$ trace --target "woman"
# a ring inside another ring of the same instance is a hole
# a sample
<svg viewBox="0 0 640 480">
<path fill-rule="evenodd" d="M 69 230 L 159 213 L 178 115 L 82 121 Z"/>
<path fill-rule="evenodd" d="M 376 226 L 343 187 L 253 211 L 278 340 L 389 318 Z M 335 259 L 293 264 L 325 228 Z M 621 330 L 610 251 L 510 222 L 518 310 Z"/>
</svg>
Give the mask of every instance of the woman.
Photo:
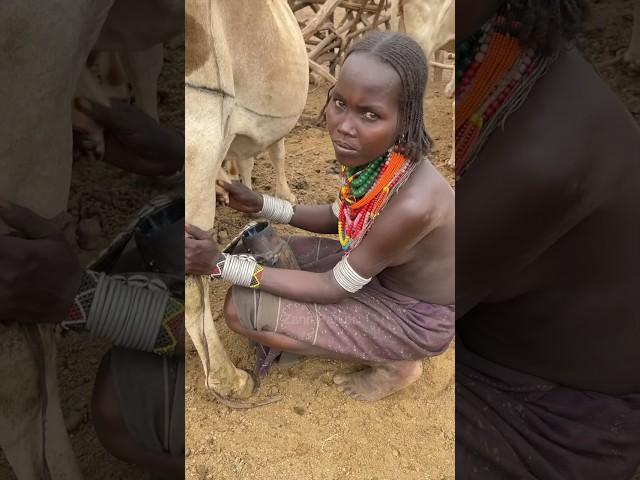
<svg viewBox="0 0 640 480">
<path fill-rule="evenodd" d="M 348 52 L 335 87 L 331 88 L 324 112 L 335 155 L 342 168 L 342 187 L 335 205 L 296 205 L 255 193 L 238 184 L 222 184 L 231 207 L 246 213 L 253 213 L 315 233 L 339 233 L 340 241 L 314 237 L 291 238 L 289 243 L 301 267 L 300 271 L 265 267 L 235 255 L 221 254 L 207 233 L 187 225 L 186 268 L 188 274 L 211 275 L 236 283 L 226 296 L 225 315 L 230 328 L 266 347 L 306 355 L 314 355 L 366 363 L 370 367 L 358 372 L 333 378 L 340 390 L 359 400 L 376 401 L 413 383 L 422 374 L 422 359 L 444 352 L 454 333 L 454 191 L 426 158 L 431 143 L 423 122 L 423 101 L 427 78 L 427 62 L 419 45 L 404 35 L 381 32 L 366 37 Z"/>
<path fill-rule="evenodd" d="M 637 293 L 640 289 L 640 218 L 637 211 L 640 204 L 640 133 L 630 114 L 571 44 L 586 12 L 587 0 L 472 1 L 459 0 L 460 21 L 456 23 L 458 81 L 456 96 L 456 154 L 458 218 L 456 303 L 457 307 L 456 376 L 456 474 L 465 479 L 630 479 L 640 463 L 640 391 Z"/>
</svg>

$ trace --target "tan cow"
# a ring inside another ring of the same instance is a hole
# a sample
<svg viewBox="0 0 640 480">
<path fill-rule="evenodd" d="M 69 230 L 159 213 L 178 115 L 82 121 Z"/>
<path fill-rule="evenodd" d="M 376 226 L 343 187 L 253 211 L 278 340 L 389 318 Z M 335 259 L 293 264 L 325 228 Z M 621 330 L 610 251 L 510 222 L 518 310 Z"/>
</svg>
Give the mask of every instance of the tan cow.
<svg viewBox="0 0 640 480">
<path fill-rule="evenodd" d="M 50 218 L 66 210 L 71 178 L 72 155 L 71 103 L 83 66 L 114 4 L 114 0 L 60 0 L 54 3 L 29 0 L 3 0 L 0 18 L 0 91 L 3 101 L 0 118 L 0 192 L 4 197 Z M 0 445 L 19 480 L 75 480 L 81 478 L 64 424 L 57 387 L 53 329 L 49 326 L 29 327 L 0 324 Z M 117 40 L 145 48 L 158 43 L 153 37 L 160 29 L 161 22 L 156 22 L 151 33 L 127 28 Z M 145 4 L 148 12 L 159 12 L 174 0 L 136 0 L 136 6 Z M 9 228 L 0 221 L 0 235 L 8 233 Z M 121 5 L 130 0 L 116 0 Z"/>
<path fill-rule="evenodd" d="M 405 32 L 420 44 L 428 59 L 434 54 L 441 49 L 451 52 L 455 51 L 455 0 L 392 0 L 392 27 L 398 31 Z M 445 88 L 444 94 L 449 98 L 453 97 L 455 90 L 455 75 L 452 75 L 450 81 Z M 455 148 L 452 149 L 449 165 L 455 165 Z M 452 145 L 455 145 L 455 121 L 452 121 Z M 451 110 L 455 113 L 455 100 Z"/>
<path fill-rule="evenodd" d="M 276 144 L 294 127 L 304 108 L 308 87 L 308 63 L 305 44 L 295 18 L 285 0 L 241 0 L 208 2 L 186 0 L 186 126 L 186 222 L 213 233 L 215 211 L 214 192 L 215 179 L 225 157 L 241 161 L 248 159 Z M 231 363 L 217 335 L 210 308 L 208 278 L 190 278 L 186 282 L 186 327 L 201 358 L 205 374 L 205 385 L 222 397 L 248 397 L 255 386 L 251 376 Z"/>
<path fill-rule="evenodd" d="M 392 22 L 392 28 L 398 31 L 405 32 L 420 44 L 429 60 L 434 54 L 440 50 L 453 52 L 455 48 L 455 0 L 393 0 L 391 8 Z M 444 91 L 447 96 L 451 97 L 455 88 L 454 75 Z"/>
</svg>

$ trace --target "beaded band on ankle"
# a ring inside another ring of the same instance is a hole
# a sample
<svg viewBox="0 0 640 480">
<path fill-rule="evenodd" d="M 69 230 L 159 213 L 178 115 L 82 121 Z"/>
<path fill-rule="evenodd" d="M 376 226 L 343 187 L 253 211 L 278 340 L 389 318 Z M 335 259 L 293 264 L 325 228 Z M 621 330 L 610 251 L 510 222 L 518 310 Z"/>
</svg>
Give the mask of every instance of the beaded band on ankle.
<svg viewBox="0 0 640 480">
<path fill-rule="evenodd" d="M 263 206 L 258 215 L 277 223 L 289 224 L 294 214 L 293 205 L 288 201 L 263 194 Z"/>
</svg>

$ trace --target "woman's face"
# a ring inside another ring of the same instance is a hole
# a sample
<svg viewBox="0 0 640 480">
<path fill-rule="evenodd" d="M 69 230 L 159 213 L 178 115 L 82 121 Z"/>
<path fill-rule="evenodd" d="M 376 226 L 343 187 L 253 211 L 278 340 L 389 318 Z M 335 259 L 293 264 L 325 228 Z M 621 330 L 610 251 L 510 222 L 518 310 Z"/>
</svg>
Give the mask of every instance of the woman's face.
<svg viewBox="0 0 640 480">
<path fill-rule="evenodd" d="M 393 68 L 365 53 L 353 53 L 344 63 L 326 109 L 327 126 L 338 162 L 348 167 L 360 166 L 368 163 L 384 153 L 398 139 L 399 111 L 399 104 L 401 89 L 401 80 Z"/>
</svg>

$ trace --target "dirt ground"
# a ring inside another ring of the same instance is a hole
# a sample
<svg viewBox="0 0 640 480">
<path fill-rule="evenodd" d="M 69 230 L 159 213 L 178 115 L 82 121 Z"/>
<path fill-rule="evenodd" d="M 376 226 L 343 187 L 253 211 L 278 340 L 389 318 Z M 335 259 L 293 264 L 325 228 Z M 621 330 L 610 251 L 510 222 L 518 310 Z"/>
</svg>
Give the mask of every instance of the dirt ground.
<svg viewBox="0 0 640 480">
<path fill-rule="evenodd" d="M 634 0 L 601 0 L 593 3 L 591 17 L 586 24 L 584 32 L 579 39 L 578 45 L 595 67 L 604 80 L 619 96 L 636 118 L 640 115 L 640 71 L 633 69 L 621 62 L 605 66 L 599 66 L 626 49 L 629 45 L 631 36 L 633 19 L 633 6 Z"/>
<path fill-rule="evenodd" d="M 187 480 L 277 478 L 285 480 L 302 479 L 454 479 L 453 451 L 454 447 L 454 347 L 443 355 L 425 362 L 425 374 L 416 384 L 390 398 L 371 404 L 353 401 L 332 387 L 332 375 L 337 372 L 353 369 L 354 365 L 334 361 L 311 359 L 290 368 L 274 367 L 260 387 L 258 398 L 279 394 L 284 397 L 280 402 L 246 411 L 233 411 L 211 399 L 205 392 L 200 361 L 192 347 L 188 347 L 186 383 L 187 459 Z M 339 178 L 335 172 L 333 150 L 325 130 L 314 125 L 314 120 L 326 98 L 327 86 L 312 86 L 302 119 L 286 140 L 288 168 L 287 177 L 294 193 L 301 203 L 330 203 L 335 199 Z M 425 102 L 428 130 L 436 144 L 431 160 L 452 180 L 451 169 L 446 165 L 451 151 L 451 101 L 442 95 L 442 85 L 432 87 Z M 245 340 L 228 330 L 223 319 L 215 323 L 233 362 L 241 368 L 253 368 L 254 357 Z M 228 209 L 218 208 L 216 222 L 223 239 L 233 235 L 251 219 Z M 273 168 L 264 154 L 257 160 L 254 172 L 256 191 L 272 192 Z M 211 292 L 215 319 L 219 318 L 226 289 L 225 284 L 215 284 Z"/>
</svg>

